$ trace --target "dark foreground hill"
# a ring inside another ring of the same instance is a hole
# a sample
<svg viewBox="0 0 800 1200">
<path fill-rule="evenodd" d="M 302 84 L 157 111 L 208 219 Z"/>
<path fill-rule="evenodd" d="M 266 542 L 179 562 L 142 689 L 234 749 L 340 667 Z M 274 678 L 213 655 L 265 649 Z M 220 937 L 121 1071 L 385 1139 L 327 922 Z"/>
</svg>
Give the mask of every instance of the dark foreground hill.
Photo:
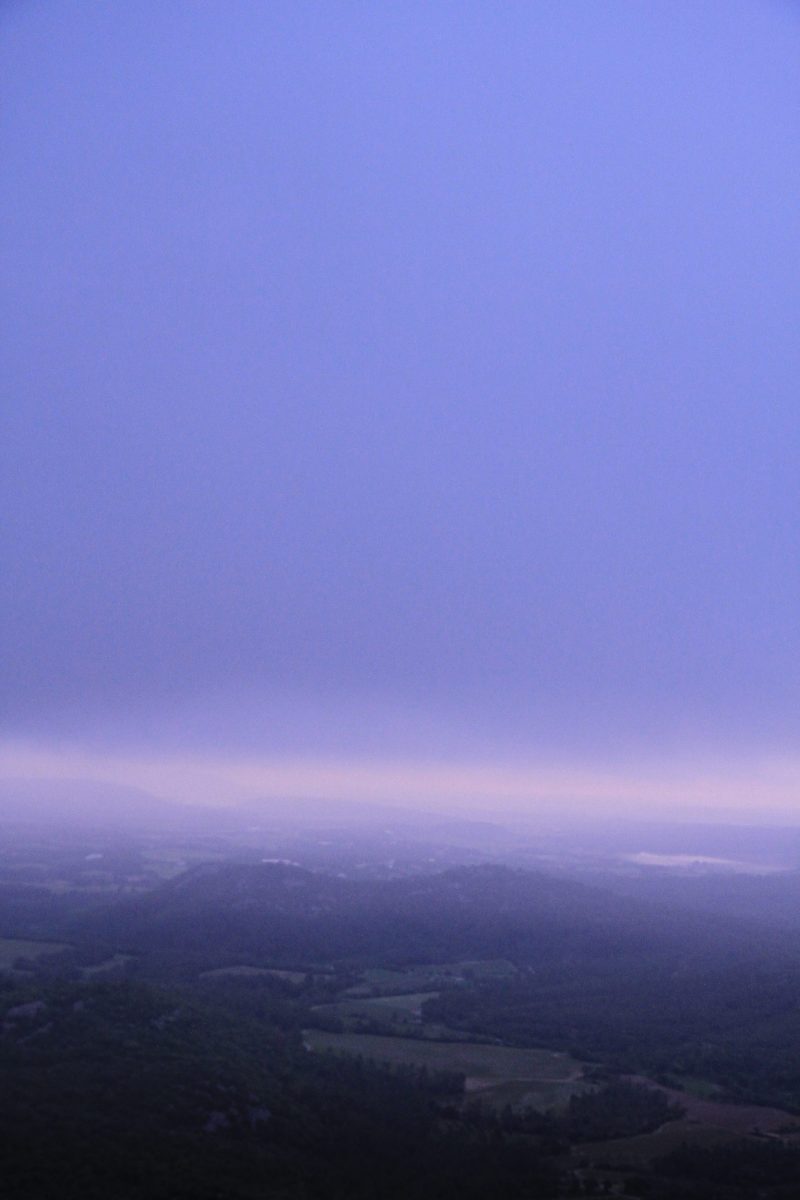
<svg viewBox="0 0 800 1200">
<path fill-rule="evenodd" d="M 280 1027 L 262 1012 L 258 1020 L 139 983 L 52 982 L 44 986 L 0 984 L 0 1067 L 4 1084 L 0 1097 L 2 1194 L 5 1200 L 360 1200 L 379 1195 L 387 1200 L 479 1200 L 497 1186 L 510 1200 L 553 1195 L 558 1173 L 534 1136 L 522 1142 L 502 1137 L 497 1121 L 478 1117 L 468 1122 L 439 1107 L 443 1083 L 423 1072 L 390 1073 L 367 1063 L 308 1054 L 297 1033 Z"/>
</svg>

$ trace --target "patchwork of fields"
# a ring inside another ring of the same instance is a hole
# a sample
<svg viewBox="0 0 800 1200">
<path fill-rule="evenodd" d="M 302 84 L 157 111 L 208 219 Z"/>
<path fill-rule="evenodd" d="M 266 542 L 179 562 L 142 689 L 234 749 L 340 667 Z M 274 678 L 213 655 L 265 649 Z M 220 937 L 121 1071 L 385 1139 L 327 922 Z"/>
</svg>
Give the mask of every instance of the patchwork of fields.
<svg viewBox="0 0 800 1200">
<path fill-rule="evenodd" d="M 304 1031 L 305 1044 L 313 1051 L 358 1055 L 392 1065 L 409 1064 L 433 1071 L 458 1073 L 466 1076 L 466 1089 L 492 1105 L 502 1107 L 507 1103 L 535 1107 L 550 1107 L 565 1103 L 572 1094 L 585 1089 L 582 1064 L 566 1054 L 542 1049 L 520 1048 L 462 1041 L 437 1041 L 414 1038 L 353 1033 L 334 1033 L 312 1029 Z"/>
<path fill-rule="evenodd" d="M 359 983 L 347 989 L 346 995 L 356 997 L 374 997 L 378 995 L 429 991 L 445 984 L 462 983 L 473 980 L 510 978 L 517 974 L 517 968 L 507 959 L 491 960 L 471 960 L 433 964 L 422 964 L 403 970 L 396 970 L 375 967 L 365 970 Z"/>
<path fill-rule="evenodd" d="M 59 953 L 68 947 L 63 943 L 7 938 L 0 938 L 0 970 L 7 970 L 13 968 L 15 962 L 20 958 L 35 959 L 51 954 Z"/>
</svg>

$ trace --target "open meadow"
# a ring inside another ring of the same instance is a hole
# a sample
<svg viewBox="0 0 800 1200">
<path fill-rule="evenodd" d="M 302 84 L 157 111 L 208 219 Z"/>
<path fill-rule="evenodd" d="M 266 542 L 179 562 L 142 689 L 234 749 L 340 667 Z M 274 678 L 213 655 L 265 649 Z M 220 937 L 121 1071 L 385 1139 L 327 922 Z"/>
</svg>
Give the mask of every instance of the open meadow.
<svg viewBox="0 0 800 1200">
<path fill-rule="evenodd" d="M 334 1033 L 312 1029 L 304 1031 L 305 1044 L 313 1051 L 362 1056 L 376 1062 L 394 1065 L 409 1064 L 436 1072 L 452 1072 L 465 1075 L 466 1092 L 485 1101 L 495 1107 L 510 1103 L 522 1106 L 549 1107 L 565 1103 L 571 1094 L 584 1089 L 582 1064 L 567 1054 L 543 1049 L 523 1048 L 468 1042 L 423 1040 L 415 1038 L 352 1033 Z"/>
<path fill-rule="evenodd" d="M 14 964 L 18 959 L 23 958 L 35 960 L 44 956 L 61 952 L 68 947 L 63 943 L 10 938 L 0 938 L 0 970 L 7 970 L 13 968 Z"/>
</svg>

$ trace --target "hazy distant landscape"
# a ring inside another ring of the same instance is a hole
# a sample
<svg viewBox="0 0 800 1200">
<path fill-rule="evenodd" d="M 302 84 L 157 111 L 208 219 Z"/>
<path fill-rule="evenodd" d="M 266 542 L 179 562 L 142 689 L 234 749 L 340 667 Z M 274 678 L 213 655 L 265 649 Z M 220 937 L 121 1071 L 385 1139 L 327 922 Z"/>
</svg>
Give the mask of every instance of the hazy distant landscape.
<svg viewBox="0 0 800 1200">
<path fill-rule="evenodd" d="M 7 1130 L 3 1164 L 9 1196 L 32 1196 L 38 1184 L 30 1146 L 64 1177 L 63 1196 L 98 1197 L 123 1177 L 127 1195 L 257 1195 L 349 1197 L 385 1174 L 384 1195 L 479 1195 L 500 1178 L 506 1195 L 554 1197 L 608 1192 L 645 1197 L 791 1197 L 800 1165 L 799 868 L 797 830 L 597 821 L 577 833 L 527 823 L 526 834 L 498 823 L 373 808 L 297 806 L 297 821 L 267 805 L 213 812 L 127 794 L 124 821 L 96 807 L 103 785 L 4 782 L 0 812 L 0 986 L 6 1090 L 0 1105 Z M 750 860 L 728 857 L 745 842 Z"/>
<path fill-rule="evenodd" d="M 800 6 L 777 0 L 207 0 L 8 0 L 0 5 L 0 358 L 0 1200 L 546 1200 L 606 1196 L 643 1200 L 797 1200 L 800 1195 L 800 269 Z"/>
</svg>

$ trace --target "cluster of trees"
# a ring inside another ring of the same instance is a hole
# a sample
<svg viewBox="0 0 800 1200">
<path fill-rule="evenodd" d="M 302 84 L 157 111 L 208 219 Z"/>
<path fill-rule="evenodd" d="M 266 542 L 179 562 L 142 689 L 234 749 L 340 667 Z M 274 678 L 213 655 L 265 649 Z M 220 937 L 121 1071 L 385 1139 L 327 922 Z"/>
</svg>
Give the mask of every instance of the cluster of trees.
<svg viewBox="0 0 800 1200">
<path fill-rule="evenodd" d="M 506 1137 L 490 1114 L 468 1122 L 439 1102 L 458 1082 L 411 1068 L 391 1072 L 362 1060 L 308 1054 L 296 1033 L 206 998 L 201 1002 L 180 991 L 169 992 L 127 979 L 114 983 L 53 982 L 6 989 L 1 998 L 6 1028 L 0 1042 L 4 1087 L 0 1096 L 0 1163 L 4 1196 L 12 1200 L 54 1197 L 87 1200 L 111 1195 L 128 1200 L 219 1197 L 351 1200 L 375 1196 L 439 1198 L 485 1196 L 497 1185 L 508 1198 L 553 1195 L 558 1174 L 534 1140 Z"/>
<path fill-rule="evenodd" d="M 750 1140 L 715 1147 L 683 1146 L 655 1161 L 654 1167 L 658 1174 L 673 1178 L 686 1178 L 700 1182 L 710 1189 L 732 1187 L 747 1191 L 754 1196 L 763 1195 L 766 1188 L 779 1189 L 780 1194 L 791 1198 L 797 1194 L 800 1160 L 797 1149 L 774 1141 L 755 1142 Z"/>
<path fill-rule="evenodd" d="M 571 1097 L 564 1113 L 558 1120 L 570 1142 L 588 1142 L 629 1137 L 653 1131 L 669 1121 L 677 1119 L 684 1115 L 684 1109 L 670 1101 L 664 1093 L 652 1088 L 619 1080 L 615 1080 L 597 1091 Z"/>
</svg>

